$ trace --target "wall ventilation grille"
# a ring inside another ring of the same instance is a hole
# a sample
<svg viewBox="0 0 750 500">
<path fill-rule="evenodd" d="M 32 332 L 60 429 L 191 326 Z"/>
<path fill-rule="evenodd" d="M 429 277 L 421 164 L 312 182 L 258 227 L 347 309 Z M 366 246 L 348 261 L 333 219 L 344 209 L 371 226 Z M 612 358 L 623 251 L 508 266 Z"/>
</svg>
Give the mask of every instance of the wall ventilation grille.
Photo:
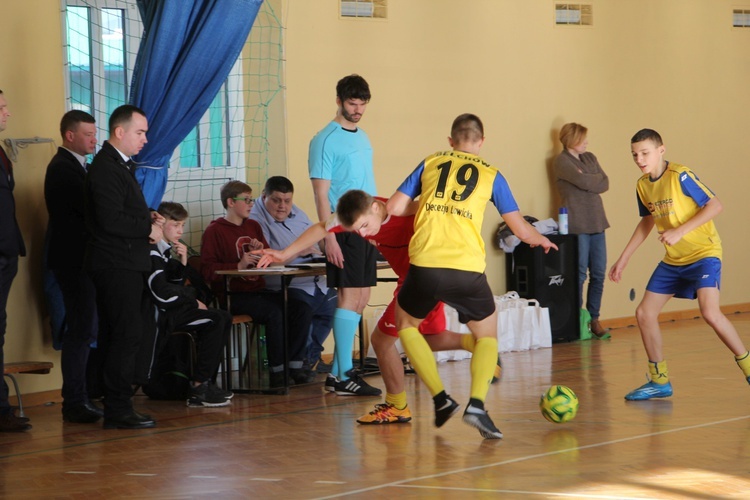
<svg viewBox="0 0 750 500">
<path fill-rule="evenodd" d="M 569 4 L 555 3 L 555 21 L 557 25 L 570 25 L 593 26 L 593 5 L 589 4 Z"/>
<path fill-rule="evenodd" d="M 742 28 L 750 28 L 750 9 L 733 9 L 733 27 Z"/>
<path fill-rule="evenodd" d="M 340 0 L 340 16 L 343 18 L 376 18 L 383 19 L 387 18 L 387 0 Z"/>
</svg>

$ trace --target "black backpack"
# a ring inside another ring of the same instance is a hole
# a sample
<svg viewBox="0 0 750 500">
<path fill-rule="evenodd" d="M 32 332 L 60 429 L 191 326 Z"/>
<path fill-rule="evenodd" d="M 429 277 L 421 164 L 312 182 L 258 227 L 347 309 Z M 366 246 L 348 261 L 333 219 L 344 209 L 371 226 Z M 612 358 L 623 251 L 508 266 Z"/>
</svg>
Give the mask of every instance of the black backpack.
<svg viewBox="0 0 750 500">
<path fill-rule="evenodd" d="M 177 334 L 170 334 L 164 346 L 160 351 L 152 368 L 150 380 L 146 385 L 142 386 L 142 390 L 149 398 L 157 400 L 185 400 L 189 398 L 190 390 L 190 365 L 192 345 L 192 341 L 187 335 Z"/>
</svg>

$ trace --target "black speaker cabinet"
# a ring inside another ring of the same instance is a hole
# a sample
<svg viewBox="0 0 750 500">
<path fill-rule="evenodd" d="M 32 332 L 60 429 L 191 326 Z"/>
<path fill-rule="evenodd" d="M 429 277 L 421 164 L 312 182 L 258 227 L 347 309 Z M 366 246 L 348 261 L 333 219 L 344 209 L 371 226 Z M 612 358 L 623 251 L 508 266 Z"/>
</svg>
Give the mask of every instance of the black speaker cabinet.
<svg viewBox="0 0 750 500">
<path fill-rule="evenodd" d="M 579 339 L 580 331 L 579 327 L 578 284 L 578 248 L 576 235 L 552 235 L 546 236 L 559 247 L 558 251 L 551 250 L 546 255 L 541 247 L 531 248 L 525 242 L 518 245 L 512 253 L 506 254 L 507 291 L 515 291 L 523 298 L 535 298 L 541 306 L 549 309 L 553 343 L 574 341 Z"/>
</svg>

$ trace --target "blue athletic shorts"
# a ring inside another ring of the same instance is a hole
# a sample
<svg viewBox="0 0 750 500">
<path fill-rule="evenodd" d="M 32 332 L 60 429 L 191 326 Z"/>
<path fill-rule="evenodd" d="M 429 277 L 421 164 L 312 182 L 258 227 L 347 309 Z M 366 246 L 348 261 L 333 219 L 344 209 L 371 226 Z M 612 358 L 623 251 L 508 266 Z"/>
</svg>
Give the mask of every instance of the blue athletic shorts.
<svg viewBox="0 0 750 500">
<path fill-rule="evenodd" d="M 646 289 L 654 293 L 672 295 L 677 298 L 696 299 L 698 288 L 720 288 L 721 274 L 721 259 L 714 257 L 709 257 L 688 265 L 680 266 L 670 265 L 660 262 L 648 282 Z"/>
</svg>

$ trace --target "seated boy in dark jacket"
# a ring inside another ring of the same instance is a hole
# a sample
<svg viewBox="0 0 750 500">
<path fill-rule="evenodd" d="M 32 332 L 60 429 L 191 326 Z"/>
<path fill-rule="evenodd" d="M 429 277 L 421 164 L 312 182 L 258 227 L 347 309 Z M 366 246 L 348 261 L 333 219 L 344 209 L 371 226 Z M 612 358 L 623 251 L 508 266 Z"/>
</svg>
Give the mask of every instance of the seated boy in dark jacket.
<svg viewBox="0 0 750 500">
<path fill-rule="evenodd" d="M 217 372 L 230 331 L 232 323 L 232 314 L 222 310 L 208 307 L 198 297 L 198 290 L 193 286 L 186 285 L 187 263 L 187 247 L 180 241 L 188 214 L 184 207 L 180 203 L 162 202 L 157 211 L 166 219 L 163 228 L 163 239 L 152 245 L 151 252 L 152 271 L 148 283 L 153 298 L 160 312 L 160 335 L 164 336 L 176 330 L 192 332 L 196 342 L 196 361 L 191 379 L 187 407 L 217 407 L 229 405 L 233 394 L 220 388 L 211 382 Z M 176 258 L 170 258 L 170 252 L 174 252 Z"/>
</svg>

